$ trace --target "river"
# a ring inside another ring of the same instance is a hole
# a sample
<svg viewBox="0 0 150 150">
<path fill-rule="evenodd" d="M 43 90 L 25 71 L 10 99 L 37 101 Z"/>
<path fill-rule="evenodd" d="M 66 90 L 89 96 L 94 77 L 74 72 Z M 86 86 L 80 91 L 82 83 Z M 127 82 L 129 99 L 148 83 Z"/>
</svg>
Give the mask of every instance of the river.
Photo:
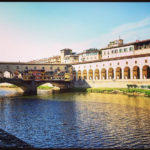
<svg viewBox="0 0 150 150">
<path fill-rule="evenodd" d="M 113 94 L 87 93 L 57 93 L 53 94 L 48 92 L 39 92 L 39 96 L 22 96 L 20 95 L 16 96 L 16 90 L 14 93 L 15 96 L 10 96 L 6 97 L 6 95 L 12 95 L 13 91 L 4 90 L 0 89 L 0 95 L 5 97 L 0 97 L 0 128 L 12 134 L 35 147 L 40 148 L 150 148 L 150 98 L 146 97 L 138 96 L 132 96 Z"/>
</svg>

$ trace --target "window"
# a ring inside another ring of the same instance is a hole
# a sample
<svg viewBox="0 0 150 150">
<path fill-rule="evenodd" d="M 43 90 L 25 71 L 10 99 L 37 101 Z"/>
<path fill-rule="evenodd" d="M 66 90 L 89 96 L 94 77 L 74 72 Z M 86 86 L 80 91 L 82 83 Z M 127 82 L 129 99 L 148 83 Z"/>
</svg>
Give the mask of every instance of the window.
<svg viewBox="0 0 150 150">
<path fill-rule="evenodd" d="M 110 62 L 110 67 L 112 65 Z"/>
<path fill-rule="evenodd" d="M 112 55 L 114 53 L 113 49 L 112 51 Z"/>
<path fill-rule="evenodd" d="M 137 61 L 135 61 L 135 64 L 137 64 Z"/>
<path fill-rule="evenodd" d="M 54 69 L 52 68 L 54 67 L 50 67 L 50 70 Z"/>
<path fill-rule="evenodd" d="M 43 70 L 46 68 L 42 67 Z"/>
<path fill-rule="evenodd" d="M 19 66 L 16 66 L 16 69 L 19 69 Z"/>
<path fill-rule="evenodd" d="M 122 49 L 119 49 L 120 54 L 122 51 Z"/>
<path fill-rule="evenodd" d="M 133 47 L 131 47 L 130 46 L 129 51 L 133 51 Z"/>
<path fill-rule="evenodd" d="M 36 71 L 36 66 L 34 68 Z"/>
<path fill-rule="evenodd" d="M 118 50 L 116 48 L 115 53 L 118 53 Z"/>
<path fill-rule="evenodd" d="M 128 49 L 126 48 L 124 48 L 124 52 L 127 52 Z"/>
<path fill-rule="evenodd" d="M 106 54 L 104 51 L 104 56 Z"/>
<path fill-rule="evenodd" d="M 107 53 L 109 56 L 109 51 Z"/>
<path fill-rule="evenodd" d="M 117 64 L 119 65 L 119 61 Z"/>
<path fill-rule="evenodd" d="M 128 64 L 128 62 L 125 63 Z"/>
<path fill-rule="evenodd" d="M 25 67 L 26 70 L 28 70 L 28 67 Z"/>
</svg>

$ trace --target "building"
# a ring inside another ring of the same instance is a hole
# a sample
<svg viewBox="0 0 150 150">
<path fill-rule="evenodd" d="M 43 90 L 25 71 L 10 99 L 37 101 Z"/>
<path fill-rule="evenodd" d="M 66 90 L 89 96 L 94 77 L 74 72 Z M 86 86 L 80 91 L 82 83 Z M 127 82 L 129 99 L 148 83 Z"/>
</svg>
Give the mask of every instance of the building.
<svg viewBox="0 0 150 150">
<path fill-rule="evenodd" d="M 67 55 L 71 55 L 72 53 L 72 49 L 67 48 L 60 50 L 61 52 L 61 63 L 66 63 L 64 61 L 64 57 Z"/>
<path fill-rule="evenodd" d="M 33 64 L 38 63 L 36 64 L 43 63 L 48 63 L 48 58 L 43 58 L 41 59 L 34 60 L 27 62 L 30 63 L 35 63 Z"/>
<path fill-rule="evenodd" d="M 61 62 L 61 57 L 59 56 L 52 56 L 54 57 L 44 58 L 36 60 L 33 60 L 28 63 L 38 63 L 36 64 L 43 63 L 56 64 L 60 64 Z"/>
<path fill-rule="evenodd" d="M 62 50 L 61 51 L 61 63 L 64 64 L 70 64 L 78 62 L 78 58 L 79 56 L 75 53 L 73 53 L 71 49 L 64 49 Z"/>
<path fill-rule="evenodd" d="M 66 55 L 64 58 L 64 63 L 67 64 L 78 63 L 79 59 L 79 56 L 75 54 L 71 55 Z"/>
<path fill-rule="evenodd" d="M 137 41 L 130 43 L 123 44 L 123 40 L 122 39 L 121 42 L 119 42 L 121 40 L 118 40 L 118 42 L 114 41 L 116 42 L 113 43 L 119 43 L 121 44 L 116 45 L 118 44 L 108 44 L 108 47 L 104 48 L 101 49 L 102 53 L 102 59 L 114 58 L 126 56 L 130 56 L 134 55 L 145 54 L 150 53 L 150 39 L 146 40 L 140 41 Z"/>
<path fill-rule="evenodd" d="M 148 40 L 136 41 L 131 43 L 123 44 L 116 46 L 112 45 L 110 47 L 110 45 L 106 48 L 101 49 L 102 55 L 101 59 L 100 59 L 96 61 L 84 61 L 72 64 L 73 68 L 73 77 L 76 82 L 75 81 L 75 86 L 78 87 L 111 87 L 126 88 L 128 84 L 136 85 L 141 86 L 145 85 L 149 86 L 150 84 L 150 39 L 146 39 Z M 82 82 L 77 82 L 80 81 Z"/>
<path fill-rule="evenodd" d="M 82 53 L 77 54 L 79 55 L 79 62 L 84 62 L 91 61 L 100 60 L 101 56 L 101 54 L 100 50 L 99 50 L 95 48 L 91 48 L 91 49 L 86 50 Z"/>
<path fill-rule="evenodd" d="M 49 57 L 48 59 L 48 63 L 53 64 L 60 64 L 61 62 L 61 57 L 59 56 L 52 56 L 54 57 Z"/>
</svg>

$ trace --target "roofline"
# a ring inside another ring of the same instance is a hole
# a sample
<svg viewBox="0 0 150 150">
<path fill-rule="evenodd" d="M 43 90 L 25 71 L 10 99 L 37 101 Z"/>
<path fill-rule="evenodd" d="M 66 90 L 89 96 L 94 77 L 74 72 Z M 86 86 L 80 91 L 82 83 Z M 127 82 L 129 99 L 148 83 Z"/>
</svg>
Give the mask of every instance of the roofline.
<svg viewBox="0 0 150 150">
<path fill-rule="evenodd" d="M 144 54 L 136 55 L 127 56 L 112 58 L 105 59 L 90 61 L 82 62 L 74 63 L 70 64 L 72 65 L 85 64 L 90 63 L 103 62 L 108 61 L 119 60 L 126 59 L 135 58 L 142 57 L 146 57 L 150 56 L 150 53 L 146 54 Z"/>
<path fill-rule="evenodd" d="M 21 62 L 0 62 L 0 66 L 2 64 L 17 65 L 69 65 L 67 64 L 59 64 L 55 63 L 57 64 L 44 63 L 35 63 Z"/>
<path fill-rule="evenodd" d="M 144 42 L 146 42 L 150 41 L 150 39 L 145 39 L 147 40 L 140 40 L 142 41 L 138 40 L 134 42 L 126 43 L 120 46 L 110 47 L 111 48 L 108 47 L 99 49 L 101 50 L 112 49 L 122 47 L 136 44 Z"/>
</svg>

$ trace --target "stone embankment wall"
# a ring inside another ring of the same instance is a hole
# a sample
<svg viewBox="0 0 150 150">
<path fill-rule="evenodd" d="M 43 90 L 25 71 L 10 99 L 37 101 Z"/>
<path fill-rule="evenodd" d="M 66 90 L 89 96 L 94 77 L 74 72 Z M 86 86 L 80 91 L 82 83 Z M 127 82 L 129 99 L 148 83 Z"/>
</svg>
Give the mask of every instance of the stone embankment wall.
<svg viewBox="0 0 150 150">
<path fill-rule="evenodd" d="M 12 135 L 1 129 L 0 130 L 0 149 L 3 148 L 34 148 L 32 146 L 23 141 Z"/>
<path fill-rule="evenodd" d="M 131 85 L 136 84 L 137 86 L 146 85 L 150 85 L 150 79 L 142 80 L 137 80 L 133 79 L 135 80 L 105 80 L 107 81 L 98 80 L 100 81 L 96 80 L 81 80 L 75 81 L 72 85 L 74 86 L 72 87 L 81 88 L 87 88 L 91 87 L 93 88 L 104 87 L 111 88 L 109 87 L 114 88 L 112 87 L 117 88 L 127 88 L 127 84 L 133 84 Z"/>
</svg>

